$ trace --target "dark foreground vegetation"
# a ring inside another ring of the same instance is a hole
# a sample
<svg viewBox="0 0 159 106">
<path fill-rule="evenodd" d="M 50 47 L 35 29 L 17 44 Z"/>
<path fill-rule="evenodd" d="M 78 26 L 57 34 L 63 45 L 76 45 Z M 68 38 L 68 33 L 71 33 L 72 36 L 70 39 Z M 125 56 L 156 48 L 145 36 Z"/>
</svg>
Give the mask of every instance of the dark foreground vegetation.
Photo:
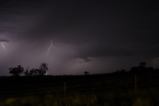
<svg viewBox="0 0 159 106">
<path fill-rule="evenodd" d="M 123 70 L 108 74 L 103 74 L 89 75 L 88 73 L 84 75 L 74 76 L 24 76 L 0 77 L 0 85 L 1 83 L 0 92 L 0 106 L 159 106 L 159 70 L 151 67 L 146 67 L 143 63 L 138 66 L 132 68 L 128 71 Z"/>
</svg>

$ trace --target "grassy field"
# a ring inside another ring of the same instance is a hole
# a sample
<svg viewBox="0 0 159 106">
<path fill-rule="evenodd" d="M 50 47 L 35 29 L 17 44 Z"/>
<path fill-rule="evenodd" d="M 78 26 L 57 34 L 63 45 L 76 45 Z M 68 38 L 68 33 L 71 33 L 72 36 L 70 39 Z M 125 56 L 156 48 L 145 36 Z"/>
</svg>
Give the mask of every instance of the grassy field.
<svg viewBox="0 0 159 106">
<path fill-rule="evenodd" d="M 0 106 L 159 106 L 159 86 L 158 82 L 159 80 L 158 75 L 154 74 L 155 75 L 137 75 L 137 77 L 128 73 L 123 74 L 104 74 L 98 75 L 76 76 L 59 76 L 27 77 L 1 77 L 0 80 L 1 85 L 0 92 Z"/>
</svg>

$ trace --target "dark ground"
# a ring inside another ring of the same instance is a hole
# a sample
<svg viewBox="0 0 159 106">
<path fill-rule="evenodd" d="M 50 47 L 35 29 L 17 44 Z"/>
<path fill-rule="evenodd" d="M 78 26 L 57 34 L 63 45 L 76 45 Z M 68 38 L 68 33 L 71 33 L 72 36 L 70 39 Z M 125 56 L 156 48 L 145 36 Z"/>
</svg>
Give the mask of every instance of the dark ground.
<svg viewBox="0 0 159 106">
<path fill-rule="evenodd" d="M 0 85 L 1 83 L 0 92 L 0 106 L 57 106 L 159 106 L 159 75 L 157 70 L 153 72 L 142 72 L 138 73 L 132 72 L 119 72 L 108 74 L 89 75 L 73 76 L 40 76 L 20 77 L 0 77 Z"/>
</svg>

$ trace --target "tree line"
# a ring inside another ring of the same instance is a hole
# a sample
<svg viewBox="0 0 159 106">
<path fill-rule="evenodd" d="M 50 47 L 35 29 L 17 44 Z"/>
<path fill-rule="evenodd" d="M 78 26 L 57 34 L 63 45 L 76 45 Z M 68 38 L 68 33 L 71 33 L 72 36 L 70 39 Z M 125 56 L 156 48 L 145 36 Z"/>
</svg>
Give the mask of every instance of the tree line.
<svg viewBox="0 0 159 106">
<path fill-rule="evenodd" d="M 19 76 L 23 74 L 26 76 L 42 76 L 46 75 L 46 74 L 48 70 L 48 65 L 45 63 L 41 63 L 43 64 L 40 64 L 39 68 L 33 68 L 29 70 L 30 69 L 26 69 L 25 71 L 24 67 L 20 66 L 22 65 L 18 65 L 15 67 L 10 67 L 9 69 L 9 73 L 13 76 Z M 154 73 L 158 72 L 159 74 L 159 70 L 157 67 L 156 69 L 152 67 L 147 67 L 147 63 L 145 62 L 140 62 L 138 66 L 132 67 L 131 66 L 130 70 L 126 70 L 124 69 L 118 70 L 114 72 L 112 72 L 112 74 L 116 74 L 129 73 L 135 74 L 146 73 L 144 74 L 148 73 L 151 74 L 149 73 Z M 84 70 L 84 75 L 89 75 L 90 73 L 91 72 L 85 71 Z"/>
<path fill-rule="evenodd" d="M 134 66 L 129 69 L 130 70 L 123 69 L 115 71 L 114 74 L 122 74 L 126 73 L 137 74 L 150 74 L 148 75 L 153 74 L 159 74 L 159 68 L 155 68 L 151 66 L 147 66 L 147 63 L 145 62 L 141 62 L 136 66 Z"/>
<path fill-rule="evenodd" d="M 19 76 L 23 74 L 26 76 L 42 76 L 46 75 L 46 74 L 48 70 L 48 65 L 45 63 L 41 63 L 43 64 L 40 64 L 39 68 L 33 68 L 29 70 L 30 69 L 26 69 L 26 71 L 23 66 L 19 65 L 18 65 L 15 67 L 10 67 L 9 69 L 9 73 L 13 76 Z"/>
</svg>

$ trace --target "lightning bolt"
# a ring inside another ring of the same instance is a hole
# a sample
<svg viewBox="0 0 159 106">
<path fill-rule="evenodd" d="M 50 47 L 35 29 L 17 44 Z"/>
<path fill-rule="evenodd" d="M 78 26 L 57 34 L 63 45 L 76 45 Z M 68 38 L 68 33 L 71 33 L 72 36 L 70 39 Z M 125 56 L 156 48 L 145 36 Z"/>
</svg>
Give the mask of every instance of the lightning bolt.
<svg viewBox="0 0 159 106">
<path fill-rule="evenodd" d="M 47 49 L 47 54 L 45 55 L 49 56 L 50 53 L 53 46 L 53 41 L 51 41 L 49 47 Z"/>
</svg>

